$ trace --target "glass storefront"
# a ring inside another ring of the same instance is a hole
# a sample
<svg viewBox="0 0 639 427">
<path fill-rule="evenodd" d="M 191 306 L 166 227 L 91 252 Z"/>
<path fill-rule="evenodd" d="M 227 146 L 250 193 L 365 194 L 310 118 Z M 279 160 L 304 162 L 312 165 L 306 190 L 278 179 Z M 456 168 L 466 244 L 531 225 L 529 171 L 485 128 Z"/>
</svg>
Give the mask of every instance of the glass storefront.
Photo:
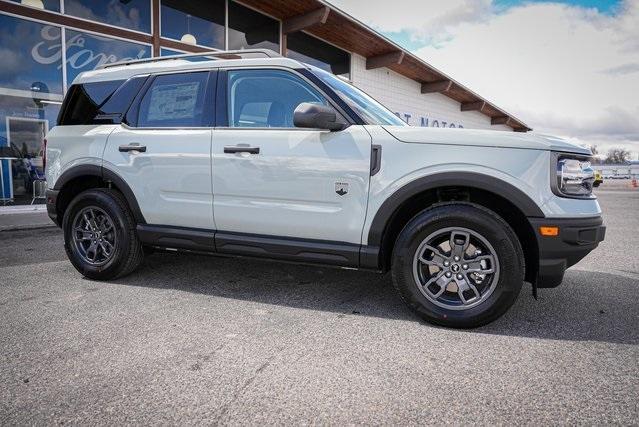
<svg viewBox="0 0 639 427">
<path fill-rule="evenodd" d="M 146 33 L 151 33 L 151 4 L 150 0 L 103 0 L 97 1 L 75 0 L 64 0 L 64 13 L 88 20 Z"/>
<path fill-rule="evenodd" d="M 215 0 L 204 2 L 187 2 L 179 0 L 161 0 L 161 36 L 190 44 L 194 44 L 219 49 L 225 49 L 225 0 Z"/>
<path fill-rule="evenodd" d="M 9 204 L 43 203 L 39 190 L 44 182 L 42 152 L 44 134 L 55 125 L 65 92 L 80 73 L 107 63 L 153 56 L 152 29 L 157 27 L 160 37 L 156 49 L 161 56 L 181 54 L 190 50 L 189 44 L 220 50 L 225 48 L 234 49 L 265 48 L 280 52 L 281 22 L 232 0 L 213 0 L 205 2 L 194 2 L 175 0 L 159 0 L 159 22 L 152 24 L 152 0 L 11 0 L 25 7 L 17 16 L 0 12 L 0 205 Z M 288 56 L 310 63 L 347 78 L 350 71 L 350 54 L 302 32 L 288 34 Z M 33 9 L 49 12 L 51 22 L 40 21 Z M 67 27 L 63 15 L 82 19 L 75 27 Z M 98 34 L 94 23 L 109 25 L 117 37 L 108 30 Z M 128 30 L 131 38 L 121 38 Z M 193 61 L 208 60 L 193 57 Z"/>
<path fill-rule="evenodd" d="M 350 76 L 350 54 L 345 51 L 312 36 L 302 32 L 289 34 L 287 37 L 287 56 L 294 59 L 313 65 L 349 80 Z"/>
<path fill-rule="evenodd" d="M 82 32 L 11 16 L 0 14 L 0 117 L 0 204 L 42 203 L 40 182 L 44 180 L 42 156 L 42 147 L 44 136 L 49 129 L 54 127 L 64 93 L 64 82 L 70 84 L 79 73 L 103 64 L 122 60 L 148 57 L 152 54 L 150 46 L 90 33 Z"/>
<path fill-rule="evenodd" d="M 228 7 L 228 49 L 233 50 L 255 48 L 267 48 L 280 53 L 280 22 L 230 0 Z"/>
</svg>

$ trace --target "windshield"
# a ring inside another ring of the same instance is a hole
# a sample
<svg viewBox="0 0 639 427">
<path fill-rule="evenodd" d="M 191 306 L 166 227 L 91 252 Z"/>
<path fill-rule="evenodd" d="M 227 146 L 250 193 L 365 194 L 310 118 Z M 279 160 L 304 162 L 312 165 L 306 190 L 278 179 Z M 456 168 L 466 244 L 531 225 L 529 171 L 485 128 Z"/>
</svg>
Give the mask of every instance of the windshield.
<svg viewBox="0 0 639 427">
<path fill-rule="evenodd" d="M 340 79 L 333 74 L 313 66 L 309 66 L 315 75 L 336 92 L 344 102 L 346 102 L 367 124 L 378 125 L 408 126 L 399 118 L 388 109 L 360 90 L 348 83 Z"/>
</svg>

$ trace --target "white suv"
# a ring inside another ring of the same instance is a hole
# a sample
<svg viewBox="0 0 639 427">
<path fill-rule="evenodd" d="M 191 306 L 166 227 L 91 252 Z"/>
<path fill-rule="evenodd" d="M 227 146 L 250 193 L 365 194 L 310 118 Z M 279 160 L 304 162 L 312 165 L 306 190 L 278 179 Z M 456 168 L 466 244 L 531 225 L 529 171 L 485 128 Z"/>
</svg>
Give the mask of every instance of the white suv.
<svg viewBox="0 0 639 427">
<path fill-rule="evenodd" d="M 132 272 L 151 248 L 246 256 L 392 272 L 393 284 L 411 309 L 429 322 L 454 327 L 474 327 L 495 320 L 513 304 L 525 280 L 531 284 L 535 296 L 537 288 L 558 286 L 566 269 L 594 249 L 604 236 L 600 207 L 592 193 L 593 173 L 588 164 L 589 151 L 555 138 L 519 133 L 410 127 L 369 96 L 328 72 L 264 50 L 187 55 L 115 64 L 77 76 L 66 97 L 57 124 L 46 137 L 47 208 L 50 216 L 64 231 L 66 251 L 72 264 L 87 278 L 109 280 Z"/>
</svg>

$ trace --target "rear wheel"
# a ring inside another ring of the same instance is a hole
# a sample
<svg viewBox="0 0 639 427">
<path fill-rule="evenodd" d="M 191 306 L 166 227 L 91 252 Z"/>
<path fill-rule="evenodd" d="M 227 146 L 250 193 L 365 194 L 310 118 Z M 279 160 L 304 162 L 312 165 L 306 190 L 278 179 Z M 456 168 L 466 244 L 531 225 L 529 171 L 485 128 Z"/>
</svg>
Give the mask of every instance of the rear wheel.
<svg viewBox="0 0 639 427">
<path fill-rule="evenodd" d="M 65 212 L 62 226 L 65 237 L 65 249 L 71 262 L 80 273 L 89 278 L 100 280 L 108 280 L 123 276 L 133 271 L 141 262 L 143 258 L 143 249 L 136 232 L 136 224 L 124 198 L 119 192 L 109 189 L 91 189 L 81 193 L 74 198 Z"/>
<path fill-rule="evenodd" d="M 507 311 L 517 298 L 523 282 L 524 272 L 523 252 L 515 233 L 505 221 L 493 212 L 480 206 L 467 203 L 448 203 L 434 206 L 415 216 L 401 232 L 394 247 L 392 273 L 394 284 L 402 298 L 416 313 L 429 322 L 445 326 L 465 328 L 481 326 L 494 320 Z"/>
</svg>

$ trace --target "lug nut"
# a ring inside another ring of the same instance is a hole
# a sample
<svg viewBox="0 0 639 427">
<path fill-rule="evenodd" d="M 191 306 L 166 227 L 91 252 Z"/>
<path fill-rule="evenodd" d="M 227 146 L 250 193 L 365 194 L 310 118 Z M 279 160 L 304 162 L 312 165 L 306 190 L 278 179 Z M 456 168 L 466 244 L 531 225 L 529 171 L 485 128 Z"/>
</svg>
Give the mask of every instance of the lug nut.
<svg viewBox="0 0 639 427">
<path fill-rule="evenodd" d="M 447 260 L 443 262 L 444 266 L 448 267 L 450 264 L 451 263 Z"/>
<path fill-rule="evenodd" d="M 464 277 L 460 274 L 459 274 L 456 276 L 458 280 L 462 280 L 463 278 Z"/>
<path fill-rule="evenodd" d="M 454 260 L 457 261 L 461 260 L 460 259 L 460 257 L 458 256 L 454 256 Z"/>
<path fill-rule="evenodd" d="M 452 273 L 451 272 L 447 272 L 446 271 L 445 276 L 448 278 L 452 277 Z"/>
<path fill-rule="evenodd" d="M 462 267 L 463 269 L 467 270 L 469 268 L 468 264 L 463 264 Z"/>
</svg>

